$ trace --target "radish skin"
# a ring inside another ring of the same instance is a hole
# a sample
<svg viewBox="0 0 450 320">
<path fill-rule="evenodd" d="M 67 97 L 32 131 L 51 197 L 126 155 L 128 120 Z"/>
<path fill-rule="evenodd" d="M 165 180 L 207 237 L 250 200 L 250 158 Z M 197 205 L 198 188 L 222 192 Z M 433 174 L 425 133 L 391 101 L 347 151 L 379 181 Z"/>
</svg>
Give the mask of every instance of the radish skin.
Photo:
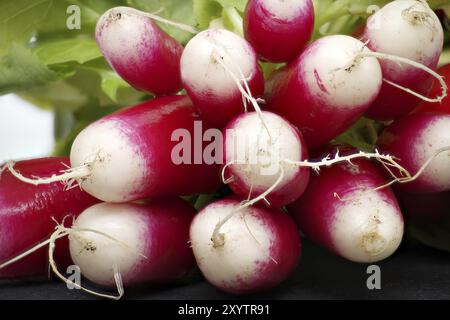
<svg viewBox="0 0 450 320">
<path fill-rule="evenodd" d="M 410 192 L 441 192 L 450 190 L 450 150 L 446 151 L 434 156 L 439 149 L 444 148 L 450 148 L 450 115 L 437 113 L 416 113 L 395 122 L 382 131 L 377 144 L 381 151 L 391 154 L 399 159 L 400 164 L 413 174 L 416 174 L 429 159 L 433 159 L 423 172 L 413 181 L 399 185 L 399 189 Z"/>
<path fill-rule="evenodd" d="M 274 62 L 284 62 L 293 60 L 302 51 L 309 41 L 312 35 L 314 24 L 314 8 L 311 0 L 250 0 L 247 4 L 244 16 L 244 27 L 245 37 L 251 44 L 262 59 Z"/>
<path fill-rule="evenodd" d="M 264 80 L 260 69 L 257 63 L 257 57 L 252 47 L 246 40 L 231 32 L 223 29 L 209 29 L 199 33 L 190 40 L 186 46 L 182 55 L 180 67 L 183 86 L 196 107 L 200 109 L 205 120 L 215 127 L 221 128 L 236 115 L 244 112 L 244 105 L 242 95 L 234 79 L 229 73 L 230 72 L 243 83 L 244 78 L 253 96 L 257 97 L 262 95 L 264 90 Z"/>
<path fill-rule="evenodd" d="M 336 35 L 321 38 L 308 46 L 300 56 L 285 67 L 274 72 L 270 77 L 267 84 L 266 97 L 268 109 L 283 116 L 301 131 L 309 148 L 316 148 L 328 142 L 344 131 L 365 113 L 378 94 L 382 83 L 381 67 L 376 58 L 366 57 L 354 61 L 357 54 L 363 52 L 369 52 L 363 42 L 348 36 Z"/>
<path fill-rule="evenodd" d="M 438 18 L 425 1 L 407 0 L 399 0 L 390 2 L 369 18 L 362 37 L 363 41 L 367 41 L 367 46 L 374 51 L 402 57 L 418 62 L 432 69 L 436 69 L 443 46 L 443 29 Z M 366 114 L 375 120 L 390 120 L 399 118 L 411 112 L 422 101 L 416 97 L 393 86 L 384 81 L 380 93 Z M 432 84 L 432 77 L 427 73 L 412 66 L 387 60 L 379 59 L 385 79 L 424 95 L 428 94 Z"/>
<path fill-rule="evenodd" d="M 75 264 L 79 266 L 83 275 L 91 281 L 97 284 L 111 287 L 115 286 L 114 274 L 115 268 L 120 272 L 124 286 L 143 283 L 161 284 L 171 282 L 185 275 L 194 265 L 194 258 L 188 244 L 190 223 L 195 213 L 194 209 L 183 200 L 176 198 L 167 198 L 149 202 L 145 204 L 113 204 L 103 203 L 92 206 L 83 212 L 74 222 L 73 230 L 80 228 L 91 229 L 102 232 L 120 241 L 120 244 L 93 232 L 77 232 L 69 235 L 70 247 L 70 254 Z"/>
<path fill-rule="evenodd" d="M 257 292 L 274 287 L 289 276 L 299 262 L 301 248 L 300 237 L 295 225 L 291 218 L 281 210 L 270 210 L 262 207 L 254 206 L 239 210 L 240 202 L 237 198 L 232 197 L 217 201 L 207 206 L 195 216 L 190 229 L 190 240 L 198 266 L 207 280 L 219 289 L 235 294 L 245 294 Z M 223 245 L 215 247 L 210 239 L 217 223 L 227 218 L 230 214 L 234 215 L 220 228 L 223 235 Z"/>
<path fill-rule="evenodd" d="M 115 7 L 105 12 L 98 21 L 96 29 L 96 38 L 98 46 L 113 69 L 130 84 L 137 89 L 158 95 L 173 94 L 181 89 L 181 81 L 179 71 L 180 60 L 183 48 L 177 41 L 164 32 L 144 13 L 130 7 Z"/>
<path fill-rule="evenodd" d="M 385 182 L 385 178 L 370 161 L 358 159 L 352 163 L 338 164 L 322 170 L 319 175 L 312 176 L 310 183 L 304 195 L 288 208 L 302 231 L 308 238 L 338 255 L 355 262 L 370 263 L 382 260 L 390 256 L 398 247 L 402 239 L 404 228 L 404 222 L 396 199 L 390 188 L 374 190 Z"/>
<path fill-rule="evenodd" d="M 308 159 L 308 152 L 301 133 L 294 127 L 281 117 L 271 112 L 263 111 L 261 116 L 267 127 L 267 131 L 260 117 L 256 112 L 245 113 L 234 118 L 224 129 L 225 140 L 224 145 L 225 178 L 230 180 L 229 185 L 234 192 L 244 198 L 251 198 L 262 194 L 275 184 L 282 173 L 282 179 L 274 190 L 265 197 L 269 205 L 273 207 L 281 207 L 296 200 L 304 191 L 309 180 L 309 169 L 280 162 L 280 158 L 289 159 L 293 161 L 302 161 Z"/>
<path fill-rule="evenodd" d="M 214 192 L 220 185 L 219 165 L 213 164 L 209 165 L 203 162 L 199 164 L 176 164 L 172 156 L 172 151 L 178 143 L 172 136 L 175 130 L 185 130 L 192 138 L 194 134 L 194 121 L 201 121 L 200 116 L 187 96 L 163 97 L 121 110 L 105 117 L 87 127 L 76 137 L 71 150 L 71 161 L 73 167 L 78 167 L 93 161 L 90 174 L 82 180 L 81 184 L 84 190 L 102 200 L 108 202 L 126 202 L 151 197 L 174 195 L 184 195 L 203 192 Z"/>
<path fill-rule="evenodd" d="M 0 174 L 0 264 L 16 256 L 41 241 L 46 240 L 55 228 L 55 220 L 61 223 L 66 216 L 75 217 L 85 209 L 99 201 L 77 188 L 65 190 L 63 184 L 58 182 L 46 185 L 35 186 L 19 181 L 6 170 Z M 19 261 L 0 270 L 0 278 L 26 277 L 40 275 L 46 275 L 48 270 L 48 259 L 45 249 L 40 249 Z M 25 175 L 48 175 L 57 174 L 62 170 L 66 169 L 65 165 L 69 164 L 68 158 L 58 158 L 54 157 L 22 161 L 16 163 L 16 169 Z M 70 258 L 68 254 L 68 242 L 61 239 L 57 242 L 59 248 L 56 253 L 56 259 L 63 268 L 70 265 Z"/>
</svg>

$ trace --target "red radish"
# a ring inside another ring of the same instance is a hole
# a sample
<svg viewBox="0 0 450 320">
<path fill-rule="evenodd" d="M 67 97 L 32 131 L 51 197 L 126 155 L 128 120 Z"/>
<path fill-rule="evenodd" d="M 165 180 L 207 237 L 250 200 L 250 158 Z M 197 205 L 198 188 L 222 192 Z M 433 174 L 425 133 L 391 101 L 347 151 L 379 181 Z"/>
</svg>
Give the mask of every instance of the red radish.
<svg viewBox="0 0 450 320">
<path fill-rule="evenodd" d="M 411 173 L 417 176 L 415 180 L 398 186 L 400 189 L 411 192 L 438 192 L 450 190 L 450 115 L 435 113 L 417 113 L 396 121 L 385 129 L 381 134 L 379 138 L 378 145 L 383 152 L 388 153 L 400 159 L 399 163 Z M 422 173 L 421 168 L 431 160 Z"/>
<path fill-rule="evenodd" d="M 114 271 L 120 272 L 124 286 L 142 283 L 149 283 L 158 284 L 170 282 L 184 276 L 194 265 L 194 259 L 188 243 L 189 237 L 189 226 L 196 211 L 188 204 L 179 198 L 166 198 L 143 204 L 113 204 L 103 203 L 92 206 L 83 212 L 76 220 L 69 234 L 70 248 L 70 254 L 75 264 L 79 266 L 82 274 L 91 281 L 97 284 L 111 287 L 115 285 Z M 95 230 L 111 237 L 114 241 L 98 233 L 91 232 L 86 230 Z"/>
<path fill-rule="evenodd" d="M 245 12 L 244 23 L 245 38 L 249 41 L 255 50 L 263 59 L 275 62 L 284 62 L 292 60 L 299 54 L 309 41 L 313 32 L 314 22 L 314 10 L 312 0 L 250 0 L 247 4 Z"/>
<path fill-rule="evenodd" d="M 47 239 L 54 229 L 56 225 L 52 218 L 61 223 L 66 216 L 76 216 L 85 209 L 99 201 L 77 188 L 65 190 L 63 184 L 58 182 L 46 185 L 35 186 L 19 181 L 6 170 L 0 174 L 0 264 L 16 256 L 41 241 Z M 47 274 L 48 258 L 45 249 L 41 249 L 12 265 L 0 270 L 0 278 L 23 277 Z M 67 158 L 43 158 L 40 159 L 21 161 L 16 164 L 15 168 L 26 175 L 50 175 L 59 173 L 69 162 Z M 67 249 L 68 243 L 61 239 L 58 243 L 57 259 L 62 266 L 68 266 L 70 261 Z"/>
<path fill-rule="evenodd" d="M 105 12 L 97 22 L 96 33 L 96 40 L 103 54 L 111 66 L 118 74 L 135 88 L 158 95 L 175 93 L 181 89 L 181 81 L 179 71 L 179 65 L 183 47 L 177 41 L 161 30 L 145 13 L 129 7 L 115 7 Z"/>
<path fill-rule="evenodd" d="M 182 55 L 180 68 L 183 85 L 195 106 L 200 109 L 205 119 L 214 126 L 221 128 L 234 116 L 244 111 L 244 102 L 241 92 L 236 83 L 236 79 L 242 83 L 246 81 L 253 96 L 257 97 L 263 94 L 264 88 L 264 80 L 257 62 L 257 57 L 252 47 L 246 40 L 231 32 L 223 29 L 208 29 L 198 34 L 190 40 L 186 46 Z"/>
<path fill-rule="evenodd" d="M 187 96 L 173 96 L 158 98 L 141 104 L 120 110 L 93 123 L 78 134 L 72 146 L 71 153 L 72 171 L 58 177 L 45 179 L 29 179 L 31 183 L 44 183 L 68 177 L 78 179 L 83 189 L 97 198 L 106 202 L 126 202 L 151 197 L 174 195 L 184 195 L 203 192 L 214 192 L 220 185 L 219 165 L 202 162 L 198 164 L 178 162 L 179 155 L 172 152 L 179 143 L 176 133 L 181 131 L 190 138 L 195 136 L 196 121 L 201 121 L 200 116 Z M 182 139 L 191 148 L 196 142 Z M 203 121 L 203 128 L 207 126 Z"/>
<path fill-rule="evenodd" d="M 433 103 L 425 102 L 420 105 L 416 110 L 416 112 L 442 112 L 450 115 L 450 97 L 446 96 L 440 103 Z M 444 77 L 444 79 L 448 87 L 450 84 L 450 63 L 441 67 L 437 70 L 438 74 Z M 433 82 L 432 91 L 428 94 L 432 97 L 440 95 L 442 89 L 440 83 L 436 80 Z"/>
<path fill-rule="evenodd" d="M 309 45 L 303 53 L 295 60 L 285 67 L 274 72 L 269 79 L 267 86 L 266 98 L 269 110 L 279 114 L 298 127 L 302 133 L 309 148 L 316 148 L 326 143 L 344 131 L 356 121 L 367 110 L 378 94 L 381 87 L 382 79 L 381 68 L 376 58 L 368 57 L 355 58 L 358 54 L 370 52 L 365 46 L 363 42 L 348 36 L 336 35 L 322 38 Z"/>
<path fill-rule="evenodd" d="M 398 248 L 403 236 L 404 224 L 402 216 L 394 194 L 389 187 L 377 190 L 374 189 L 385 183 L 385 178 L 369 160 L 358 159 L 354 161 L 354 165 L 347 163 L 338 164 L 324 170 L 318 175 L 312 176 L 310 183 L 304 195 L 288 208 L 296 220 L 300 228 L 308 238 L 331 251 L 349 260 L 364 263 L 376 262 L 388 257 Z"/>
<path fill-rule="evenodd" d="M 205 277 L 210 283 L 224 291 L 236 294 L 246 294 L 256 292 L 273 287 L 288 277 L 295 268 L 300 258 L 300 236 L 292 219 L 284 212 L 280 210 L 270 210 L 262 207 L 254 206 L 240 209 L 240 201 L 233 197 L 220 200 L 209 205 L 196 215 L 191 225 L 190 232 L 191 243 L 198 266 Z M 219 222 L 224 222 L 214 244 L 211 238 Z"/>
<path fill-rule="evenodd" d="M 364 32 L 363 39 L 371 50 L 382 53 L 403 57 L 420 63 L 432 69 L 436 69 L 443 45 L 443 29 L 438 18 L 425 1 L 407 0 L 398 0 L 390 2 L 369 18 Z M 377 120 L 389 120 L 398 118 L 411 112 L 421 101 L 416 97 L 384 81 L 380 94 L 370 108 L 367 115 Z M 428 73 L 413 66 L 382 59 L 380 63 L 382 67 L 384 79 L 412 90 L 426 96 L 432 84 L 432 78 Z"/>
<path fill-rule="evenodd" d="M 309 178 L 309 168 L 295 166 L 285 162 L 281 162 L 280 159 L 288 159 L 294 161 L 302 161 L 307 159 L 308 155 L 307 149 L 300 132 L 288 122 L 281 117 L 273 113 L 264 111 L 259 115 L 255 112 L 244 113 L 234 118 L 224 129 L 225 142 L 224 149 L 225 178 L 230 181 L 229 185 L 234 192 L 244 198 L 258 196 L 264 193 L 276 184 L 275 188 L 264 197 L 272 207 L 281 207 L 296 200 L 305 191 Z"/>
</svg>

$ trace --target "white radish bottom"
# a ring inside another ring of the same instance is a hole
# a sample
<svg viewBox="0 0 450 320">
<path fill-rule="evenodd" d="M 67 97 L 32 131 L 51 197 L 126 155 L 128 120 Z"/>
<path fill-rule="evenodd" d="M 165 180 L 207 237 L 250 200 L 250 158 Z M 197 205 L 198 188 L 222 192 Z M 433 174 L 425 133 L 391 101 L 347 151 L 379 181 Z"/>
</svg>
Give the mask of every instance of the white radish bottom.
<svg viewBox="0 0 450 320">
<path fill-rule="evenodd" d="M 300 239 L 294 223 L 284 212 L 252 207 L 237 211 L 240 201 L 233 198 L 217 201 L 206 207 L 194 218 L 190 231 L 191 243 L 198 266 L 207 280 L 216 287 L 232 293 L 247 293 L 259 291 L 273 286 L 284 280 L 297 264 L 300 252 Z M 221 227 L 220 232 L 223 237 L 223 244 L 218 246 L 213 245 L 211 238 L 217 224 L 225 219 L 229 219 Z"/>
</svg>

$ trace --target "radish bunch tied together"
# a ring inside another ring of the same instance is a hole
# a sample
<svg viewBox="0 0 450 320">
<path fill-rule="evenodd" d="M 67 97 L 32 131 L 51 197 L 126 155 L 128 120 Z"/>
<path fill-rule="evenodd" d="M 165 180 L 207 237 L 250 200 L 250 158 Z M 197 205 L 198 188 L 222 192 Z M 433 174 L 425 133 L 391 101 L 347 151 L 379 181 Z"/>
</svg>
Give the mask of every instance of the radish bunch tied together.
<svg viewBox="0 0 450 320">
<path fill-rule="evenodd" d="M 397 0 L 387 4 L 368 19 L 361 39 L 343 34 L 328 35 L 313 40 L 315 15 L 313 0 L 249 0 L 243 12 L 234 12 L 232 32 L 224 18 L 217 18 L 210 28 L 198 31 L 192 27 L 128 7 L 111 8 L 98 19 L 95 35 L 98 46 L 111 67 L 134 88 L 156 96 L 93 121 L 74 138 L 69 158 L 50 158 L 6 163 L 0 170 L 0 278 L 42 274 L 48 263 L 58 278 L 89 293 L 112 299 L 122 298 L 125 287 L 141 284 L 158 285 L 176 281 L 197 266 L 207 281 L 220 289 L 233 294 L 247 294 L 271 289 L 290 277 L 298 265 L 301 255 L 301 235 L 351 262 L 372 263 L 391 257 L 400 245 L 405 231 L 402 205 L 415 193 L 426 199 L 439 199 L 450 191 L 450 116 L 437 107 L 428 113 L 425 107 L 445 101 L 448 83 L 436 69 L 443 45 L 443 29 L 437 17 L 425 1 Z M 88 280 L 107 289 L 117 288 L 117 294 L 98 292 L 68 279 L 60 269 L 71 263 L 77 265 Z M 193 34 L 184 47 L 159 27 L 160 22 Z M 415 113 L 409 114 L 422 100 L 427 101 Z M 388 123 L 364 119 L 364 115 L 377 120 L 395 120 Z"/>
</svg>

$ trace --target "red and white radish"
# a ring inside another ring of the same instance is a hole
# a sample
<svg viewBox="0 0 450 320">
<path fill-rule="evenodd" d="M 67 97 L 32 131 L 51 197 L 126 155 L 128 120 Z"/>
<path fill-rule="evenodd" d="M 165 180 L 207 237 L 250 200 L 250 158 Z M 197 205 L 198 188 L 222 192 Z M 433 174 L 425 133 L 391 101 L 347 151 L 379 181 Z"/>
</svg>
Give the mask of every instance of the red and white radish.
<svg viewBox="0 0 450 320">
<path fill-rule="evenodd" d="M 246 82 L 253 96 L 257 97 L 263 94 L 264 88 L 264 80 L 257 62 L 257 57 L 252 47 L 246 40 L 231 32 L 223 29 L 208 29 L 194 36 L 187 44 L 181 58 L 181 76 L 183 85 L 195 106 L 200 109 L 205 120 L 217 127 L 221 128 L 237 114 L 244 112 L 244 101 L 239 88 L 236 83 L 236 79 L 242 83 Z"/>
<path fill-rule="evenodd" d="M 283 211 L 254 206 L 240 209 L 240 201 L 235 198 L 225 198 L 209 205 L 196 215 L 191 225 L 190 232 L 191 245 L 198 265 L 205 278 L 212 284 L 222 290 L 236 294 L 246 294 L 256 292 L 274 287 L 289 276 L 296 267 L 300 257 L 300 236 L 293 220 Z M 213 236 L 218 223 L 222 223 L 220 232 Z"/>
<path fill-rule="evenodd" d="M 284 62 L 293 60 L 304 48 L 309 41 L 311 37 L 314 25 L 314 10 L 312 0 L 250 0 L 247 4 L 244 19 L 244 27 L 245 37 L 251 44 L 255 50 L 263 59 L 274 62 Z"/>
<path fill-rule="evenodd" d="M 21 179 L 36 184 L 65 179 L 67 177 L 78 179 L 82 188 L 95 197 L 106 202 L 126 202 L 151 197 L 174 195 L 185 195 L 202 192 L 214 192 L 220 185 L 219 164 L 207 164 L 203 161 L 198 164 L 178 162 L 178 154 L 172 154 L 179 142 L 176 133 L 182 131 L 190 140 L 182 141 L 194 150 L 194 138 L 195 122 L 203 120 L 187 96 L 163 97 L 121 110 L 96 121 L 79 133 L 72 145 L 70 158 L 73 169 L 69 172 L 56 177 L 47 178 Z M 206 122 L 202 122 L 203 128 L 207 128 Z M 202 148 L 203 141 L 199 141 Z"/>
<path fill-rule="evenodd" d="M 179 71 L 180 60 L 183 48 L 177 41 L 161 30 L 146 13 L 127 7 L 115 7 L 105 12 L 97 22 L 96 33 L 97 44 L 105 57 L 114 70 L 124 79 L 135 88 L 158 95 L 177 93 L 181 88 L 181 81 Z"/>
<path fill-rule="evenodd" d="M 409 179 L 403 184 L 397 187 L 410 192 L 438 192 L 450 190 L 450 115 L 437 113 L 417 113 L 398 120 L 383 130 L 378 141 L 378 146 L 383 152 L 388 153 L 398 158 L 398 162 L 412 174 L 415 176 L 414 180 Z"/>
<path fill-rule="evenodd" d="M 359 159 L 351 163 L 343 163 L 324 169 L 317 175 L 312 176 L 309 186 L 303 196 L 288 208 L 289 212 L 294 216 L 300 228 L 308 238 L 340 256 L 355 262 L 368 263 L 379 261 L 391 255 L 398 247 L 402 239 L 404 228 L 404 222 L 396 198 L 389 187 L 375 190 L 385 182 L 385 178 L 372 163 L 366 160 Z"/>
<path fill-rule="evenodd" d="M 421 64 L 432 69 L 436 69 L 443 45 L 443 29 L 438 18 L 425 1 L 409 0 L 399 0 L 390 2 L 369 18 L 362 38 L 371 50 L 382 53 L 403 57 Z M 370 108 L 367 115 L 375 119 L 382 120 L 396 119 L 411 112 L 422 100 L 400 89 L 385 81 L 379 95 Z M 414 91 L 425 96 L 431 87 L 432 77 L 424 71 L 413 66 L 383 59 L 380 63 L 382 67 L 384 79 Z"/>
<path fill-rule="evenodd" d="M 234 192 L 244 198 L 262 195 L 269 192 L 264 198 L 270 206 L 281 207 L 296 200 L 305 191 L 309 178 L 309 168 L 300 167 L 281 161 L 281 159 L 289 159 L 293 161 L 302 161 L 308 159 L 308 152 L 300 132 L 288 122 L 281 117 L 271 112 L 264 111 L 260 114 L 253 112 L 244 113 L 234 118 L 224 129 L 225 138 L 224 145 L 224 180 L 229 181 L 229 185 Z"/>
<path fill-rule="evenodd" d="M 171 282 L 185 275 L 195 264 L 194 257 L 188 243 L 189 237 L 189 227 L 195 211 L 189 204 L 179 198 L 166 198 L 143 204 L 113 204 L 103 203 L 92 206 L 83 212 L 75 221 L 69 232 L 70 254 L 75 264 L 80 267 L 81 273 L 91 281 L 97 284 L 111 287 L 115 286 L 115 272 L 120 273 L 124 286 L 142 283 L 149 283 L 158 284 Z"/>
<path fill-rule="evenodd" d="M 0 264 L 15 257 L 39 242 L 47 239 L 55 227 L 55 220 L 61 223 L 66 216 L 76 216 L 85 209 L 99 201 L 77 188 L 65 190 L 64 185 L 58 182 L 46 185 L 34 186 L 23 182 L 17 179 L 5 169 L 0 175 Z M 42 248 L 12 265 L 0 270 L 0 278 L 23 277 L 47 274 L 48 264 L 47 252 Z M 69 165 L 69 160 L 65 158 L 44 158 L 17 162 L 15 168 L 25 175 L 48 175 L 57 174 Z M 70 258 L 68 254 L 68 243 L 62 239 L 57 241 L 59 248 L 56 259 L 63 267 L 70 264 Z"/>
<path fill-rule="evenodd" d="M 344 131 L 365 113 L 378 94 L 382 83 L 381 67 L 376 58 L 370 57 L 362 57 L 356 58 L 360 53 L 365 54 L 369 52 L 364 43 L 350 36 L 336 35 L 322 38 L 309 45 L 303 53 L 295 60 L 285 67 L 274 72 L 268 80 L 266 98 L 268 109 L 284 117 L 297 127 L 302 133 L 309 148 L 315 148 L 326 143 Z"/>
</svg>

